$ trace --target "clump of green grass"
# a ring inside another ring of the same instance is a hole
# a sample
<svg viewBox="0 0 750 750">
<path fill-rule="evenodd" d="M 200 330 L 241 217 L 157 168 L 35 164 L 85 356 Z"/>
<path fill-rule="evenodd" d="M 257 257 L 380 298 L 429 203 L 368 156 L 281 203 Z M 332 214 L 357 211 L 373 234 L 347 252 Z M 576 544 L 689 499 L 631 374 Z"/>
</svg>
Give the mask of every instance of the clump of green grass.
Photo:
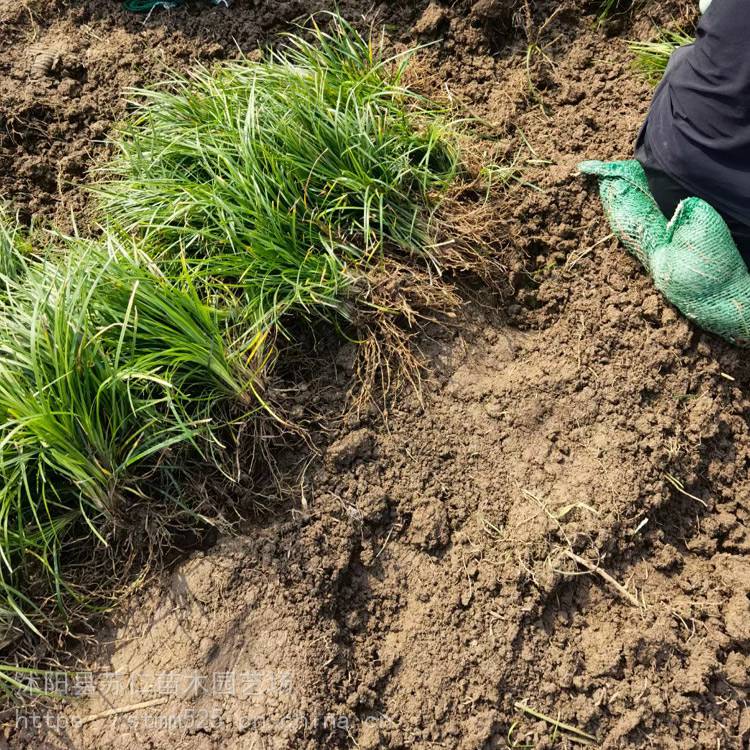
<svg viewBox="0 0 750 750">
<path fill-rule="evenodd" d="M 207 290 L 217 281 L 235 292 L 242 316 L 253 325 L 282 324 L 292 316 L 375 328 L 380 344 L 398 349 L 400 339 L 392 318 L 401 317 L 414 322 L 419 308 L 455 306 L 457 299 L 438 277 L 448 268 L 477 266 L 480 254 L 453 239 L 442 245 L 437 211 L 462 175 L 458 133 L 446 110 L 406 87 L 405 76 L 413 51 L 388 57 L 381 42 L 362 36 L 340 18 L 330 15 L 328 32 L 313 22 L 310 42 L 300 36 L 289 36 L 284 47 L 260 62 L 243 60 L 210 70 L 199 68 L 187 77 L 175 76 L 163 88 L 138 91 L 133 114 L 116 139 L 120 152 L 108 168 L 109 178 L 99 187 L 105 211 L 125 228 L 159 247 L 159 261 L 186 264 Z"/>
<path fill-rule="evenodd" d="M 94 288 L 95 313 L 102 340 L 111 348 L 124 349 L 123 359 L 144 371 L 157 371 L 165 376 L 174 392 L 184 396 L 187 407 L 196 417 L 196 403 L 209 416 L 215 412 L 215 402 L 230 399 L 250 407 L 265 406 L 256 385 L 269 353 L 266 343 L 267 332 L 256 327 L 238 326 L 231 308 L 233 301 L 232 294 L 214 285 L 210 299 L 206 300 L 199 295 L 194 278 L 185 266 L 168 276 L 137 242 L 131 238 L 109 231 L 102 241 L 90 242 L 75 241 L 68 243 L 67 251 L 71 257 L 85 260 L 90 266 L 88 283 Z"/>
<path fill-rule="evenodd" d="M 63 557 L 76 549 L 89 553 L 92 545 L 108 545 L 119 527 L 126 527 L 135 506 L 160 499 L 175 517 L 192 512 L 178 497 L 159 496 L 159 487 L 172 490 L 187 461 L 186 452 L 209 460 L 218 442 L 224 404 L 237 403 L 245 412 L 263 407 L 254 385 L 263 362 L 263 335 L 228 335 L 226 316 L 200 301 L 189 277 L 166 278 L 145 255 L 112 235 L 102 244 L 70 240 L 60 256 L 30 257 L 19 250 L 17 230 L 1 229 L 3 258 L 12 258 L 0 275 L 0 620 L 10 627 L 19 624 L 40 635 L 53 605 L 63 614 L 85 593 L 66 579 Z"/>
<path fill-rule="evenodd" d="M 635 56 L 634 63 L 635 68 L 652 84 L 657 84 L 663 76 L 672 53 L 681 46 L 693 43 L 694 37 L 681 30 L 661 30 L 654 41 L 646 42 L 629 42 L 628 46 Z"/>
</svg>

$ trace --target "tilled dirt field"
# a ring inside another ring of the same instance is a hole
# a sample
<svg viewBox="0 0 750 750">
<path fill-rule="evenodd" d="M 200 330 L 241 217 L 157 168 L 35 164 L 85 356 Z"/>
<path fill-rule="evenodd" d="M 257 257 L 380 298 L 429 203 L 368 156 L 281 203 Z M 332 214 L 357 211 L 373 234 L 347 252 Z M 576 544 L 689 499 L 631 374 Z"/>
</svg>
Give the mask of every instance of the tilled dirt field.
<svg viewBox="0 0 750 750">
<path fill-rule="evenodd" d="M 496 201 L 508 241 L 504 259 L 516 294 L 504 300 L 479 292 L 456 324 L 423 341 L 432 375 L 422 398 L 402 395 L 383 416 L 349 417 L 313 434 L 323 456 L 300 450 L 284 456 L 290 491 L 236 536 L 190 556 L 116 609 L 86 653 L 94 694 L 33 722 L 34 711 L 10 717 L 4 731 L 11 747 L 88 748 L 539 748 L 582 746 L 518 707 L 520 703 L 596 738 L 589 745 L 606 748 L 747 748 L 750 736 L 750 436 L 747 355 L 695 330 L 661 299 L 637 264 L 610 238 L 593 188 L 574 173 L 583 158 L 626 158 L 648 104 L 649 88 L 634 74 L 623 38 L 647 38 L 653 21 L 665 22 L 683 11 L 673 2 L 603 31 L 583 2 L 534 3 L 529 16 L 493 2 L 364 6 L 343 0 L 342 14 L 381 22 L 398 43 L 441 41 L 422 53 L 430 77 L 482 118 L 523 172 Z M 24 214 L 66 222 L 87 203 L 76 184 L 105 153 L 100 141 L 124 109 L 124 87 L 150 81 L 160 70 L 252 51 L 295 18 L 327 4 L 236 2 L 229 10 L 193 7 L 155 13 L 146 23 L 107 1 L 17 3 L 0 0 L 0 192 Z M 314 379 L 286 374 L 300 412 L 340 415 L 351 376 L 352 351 L 344 345 L 333 366 L 319 366 Z"/>
</svg>

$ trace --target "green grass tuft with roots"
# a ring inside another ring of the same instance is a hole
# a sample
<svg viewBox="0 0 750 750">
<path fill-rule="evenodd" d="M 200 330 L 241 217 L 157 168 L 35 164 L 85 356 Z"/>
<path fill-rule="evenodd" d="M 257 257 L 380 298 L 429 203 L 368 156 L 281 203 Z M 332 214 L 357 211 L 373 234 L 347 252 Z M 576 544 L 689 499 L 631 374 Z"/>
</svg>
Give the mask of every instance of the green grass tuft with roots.
<svg viewBox="0 0 750 750">
<path fill-rule="evenodd" d="M 261 397 L 253 388 L 264 358 L 263 335 L 229 336 L 225 316 L 199 299 L 189 276 L 166 279 L 134 245 L 111 234 L 101 243 L 66 240 L 60 253 L 35 258 L 25 252 L 18 232 L 6 224 L 0 231 L 3 271 L 0 275 L 0 619 L 9 631 L 21 624 L 39 635 L 52 609 L 63 615 L 84 595 L 63 574 L 63 555 L 76 546 L 107 545 L 117 527 L 127 527 L 129 514 L 137 504 L 154 499 L 159 487 L 171 487 L 187 461 L 185 451 L 210 461 L 218 445 L 224 405 L 235 402 L 245 413 L 263 408 Z M 175 517 L 193 510 L 166 495 L 162 498 Z M 107 582 L 92 582 L 92 589 Z"/>
<path fill-rule="evenodd" d="M 445 109 L 406 87 L 405 76 L 413 51 L 388 57 L 381 42 L 363 37 L 339 17 L 324 14 L 328 32 L 314 21 L 310 41 L 291 35 L 281 49 L 260 62 L 244 60 L 210 70 L 199 68 L 187 77 L 174 76 L 165 87 L 137 92 L 133 114 L 116 139 L 119 151 L 99 189 L 107 215 L 154 247 L 161 263 L 187 263 L 191 273 L 207 290 L 217 283 L 232 289 L 240 301 L 239 310 L 250 325 L 281 324 L 290 316 L 375 328 L 378 341 L 404 354 L 392 317 L 417 318 L 418 308 L 453 307 L 457 299 L 438 279 L 444 270 L 482 265 L 477 241 L 470 250 L 452 238 L 442 245 L 437 211 L 462 176 L 458 130 Z M 404 282 L 394 291 L 394 279 Z"/>
</svg>

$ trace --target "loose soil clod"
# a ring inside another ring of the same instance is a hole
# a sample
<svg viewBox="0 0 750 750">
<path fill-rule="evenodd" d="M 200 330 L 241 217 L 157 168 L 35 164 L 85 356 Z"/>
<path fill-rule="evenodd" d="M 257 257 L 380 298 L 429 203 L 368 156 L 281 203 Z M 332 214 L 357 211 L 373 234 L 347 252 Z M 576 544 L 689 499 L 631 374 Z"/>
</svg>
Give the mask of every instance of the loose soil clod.
<svg viewBox="0 0 750 750">
<path fill-rule="evenodd" d="M 30 70 L 30 74 L 32 78 L 40 79 L 45 77 L 49 74 L 59 65 L 60 59 L 60 54 L 55 50 L 43 50 L 35 54 Z"/>
</svg>

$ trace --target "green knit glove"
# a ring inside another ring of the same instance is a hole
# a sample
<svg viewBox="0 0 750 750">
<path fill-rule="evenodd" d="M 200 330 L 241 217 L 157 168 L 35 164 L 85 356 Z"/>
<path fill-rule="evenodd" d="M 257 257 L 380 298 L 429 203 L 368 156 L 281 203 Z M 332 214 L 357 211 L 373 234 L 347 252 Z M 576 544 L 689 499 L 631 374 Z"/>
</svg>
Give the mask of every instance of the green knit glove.
<svg viewBox="0 0 750 750">
<path fill-rule="evenodd" d="M 614 233 L 631 253 L 636 256 L 652 276 L 656 287 L 687 317 L 701 327 L 739 345 L 750 346 L 750 275 L 725 222 L 709 204 L 699 198 L 689 198 L 680 204 L 671 221 L 667 222 L 650 192 L 646 176 L 638 161 L 609 162 L 587 161 L 579 165 L 579 171 L 599 177 L 600 194 L 606 215 Z"/>
</svg>

